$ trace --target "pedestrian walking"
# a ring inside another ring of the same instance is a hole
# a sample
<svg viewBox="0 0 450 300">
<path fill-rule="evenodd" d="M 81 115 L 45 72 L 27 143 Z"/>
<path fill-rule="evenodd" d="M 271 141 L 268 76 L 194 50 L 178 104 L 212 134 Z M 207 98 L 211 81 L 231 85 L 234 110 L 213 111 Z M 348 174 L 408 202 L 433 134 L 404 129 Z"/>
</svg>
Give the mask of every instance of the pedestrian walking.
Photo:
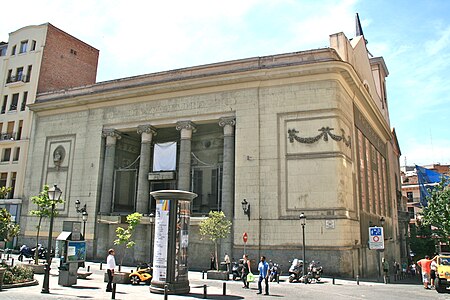
<svg viewBox="0 0 450 300">
<path fill-rule="evenodd" d="M 114 271 L 116 267 L 115 258 L 115 256 L 114 258 L 115 253 L 114 249 L 109 249 L 108 252 L 107 261 L 106 259 L 106 264 L 108 279 L 108 283 L 106 288 L 106 292 L 112 292 L 112 283 L 114 275 Z"/>
<path fill-rule="evenodd" d="M 227 272 L 230 273 L 231 271 L 231 261 L 229 256 L 226 252 L 225 254 L 224 259 L 225 265 L 226 263 Z"/>
<path fill-rule="evenodd" d="M 266 260 L 265 256 L 261 256 L 260 261 L 258 265 L 259 276 L 258 285 L 258 293 L 256 294 L 262 294 L 262 282 L 264 279 L 265 285 L 265 295 L 269 295 L 269 283 L 268 279 L 269 273 L 269 266 Z"/>
<path fill-rule="evenodd" d="M 432 260 L 430 266 L 430 286 L 431 288 L 435 288 L 435 283 L 437 268 L 437 256 L 435 256 Z"/>
<path fill-rule="evenodd" d="M 247 281 L 247 277 L 251 270 L 251 264 L 247 254 L 244 254 L 243 257 L 243 262 L 242 275 L 242 279 L 244 286 L 242 287 L 248 289 L 249 287 L 249 282 Z"/>
<path fill-rule="evenodd" d="M 210 259 L 210 270 L 214 270 L 216 269 L 215 264 L 215 255 L 212 253 L 211 252 Z"/>
<path fill-rule="evenodd" d="M 389 263 L 386 261 L 384 257 L 382 259 L 382 263 L 381 263 L 383 271 L 383 276 L 384 282 L 386 285 L 389 281 Z"/>
<path fill-rule="evenodd" d="M 422 275 L 422 279 L 424 286 L 425 289 L 430 289 L 429 284 L 430 279 L 431 263 L 430 257 L 427 255 L 426 254 L 425 258 L 418 261 L 417 264 L 421 269 Z"/>
</svg>

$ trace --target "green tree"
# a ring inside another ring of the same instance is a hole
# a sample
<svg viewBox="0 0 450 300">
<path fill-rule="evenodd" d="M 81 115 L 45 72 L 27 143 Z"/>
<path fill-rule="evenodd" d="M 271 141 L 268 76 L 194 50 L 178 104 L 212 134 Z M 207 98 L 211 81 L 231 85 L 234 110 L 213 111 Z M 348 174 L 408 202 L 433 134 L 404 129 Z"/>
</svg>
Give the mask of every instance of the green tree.
<svg viewBox="0 0 450 300">
<path fill-rule="evenodd" d="M 133 234 L 135 230 L 137 225 L 140 224 L 141 218 L 142 218 L 142 214 L 136 212 L 126 216 L 126 221 L 128 225 L 127 228 L 119 227 L 116 230 L 116 234 L 117 238 L 114 242 L 115 245 L 122 245 L 123 247 L 123 254 L 121 258 L 120 266 L 121 266 L 124 258 L 126 249 L 129 249 L 133 247 L 136 243 L 132 240 Z"/>
<path fill-rule="evenodd" d="M 51 217 L 52 213 L 52 204 L 55 203 L 55 208 L 57 204 L 65 203 L 63 199 L 55 200 L 50 200 L 48 194 L 49 186 L 44 184 L 42 191 L 36 196 L 31 196 L 30 201 L 37 206 L 37 210 L 30 210 L 30 214 L 38 217 L 38 224 L 36 227 L 37 231 L 36 238 L 36 249 L 38 248 L 39 240 L 39 235 L 43 218 Z M 38 264 L 38 251 L 35 251 L 35 264 Z M 53 212 L 53 217 L 57 216 L 58 213 L 55 209 Z M 50 251 L 50 249 L 47 250 Z"/>
<path fill-rule="evenodd" d="M 414 253 L 415 259 L 416 261 L 428 255 L 432 256 L 436 250 L 435 249 L 435 240 L 432 236 L 433 233 L 430 226 L 421 224 L 418 224 L 418 226 L 412 225 L 411 229 L 409 241 L 411 251 Z"/>
<path fill-rule="evenodd" d="M 424 225 L 433 226 L 433 234 L 437 237 L 439 241 L 443 242 L 448 243 L 450 238 L 450 187 L 449 185 L 450 181 L 448 177 L 442 176 L 442 179 L 440 183 L 432 189 L 430 190 L 431 196 L 427 198 L 428 202 L 428 206 L 424 207 L 422 212 L 423 218 L 422 220 Z"/>
<path fill-rule="evenodd" d="M 8 194 L 9 194 L 12 189 L 11 187 L 7 187 L 3 186 L 1 187 L 0 188 L 0 199 L 6 199 Z"/>
<path fill-rule="evenodd" d="M 232 223 L 228 220 L 223 212 L 214 211 L 210 211 L 207 219 L 203 220 L 199 225 L 199 229 L 201 237 L 206 237 L 214 243 L 215 251 L 216 270 L 218 270 L 218 244 L 219 240 L 225 238 L 230 234 Z"/>
<path fill-rule="evenodd" d="M 0 239 L 3 241 L 7 242 L 12 241 L 13 238 L 18 235 L 20 231 L 20 227 L 19 225 L 12 221 L 12 217 L 8 210 L 5 209 L 5 208 L 1 208 L 3 209 L 0 209 Z"/>
</svg>

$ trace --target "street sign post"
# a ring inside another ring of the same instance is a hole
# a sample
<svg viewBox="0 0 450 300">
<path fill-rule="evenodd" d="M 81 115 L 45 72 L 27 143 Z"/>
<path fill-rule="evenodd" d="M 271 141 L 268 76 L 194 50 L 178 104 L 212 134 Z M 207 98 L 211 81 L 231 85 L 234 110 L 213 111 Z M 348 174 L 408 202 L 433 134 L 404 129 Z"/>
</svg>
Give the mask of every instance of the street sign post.
<svg viewBox="0 0 450 300">
<path fill-rule="evenodd" d="M 384 248 L 384 234 L 383 227 L 378 227 L 374 226 L 376 227 L 369 227 L 369 249 L 372 250 L 383 250 Z"/>
</svg>

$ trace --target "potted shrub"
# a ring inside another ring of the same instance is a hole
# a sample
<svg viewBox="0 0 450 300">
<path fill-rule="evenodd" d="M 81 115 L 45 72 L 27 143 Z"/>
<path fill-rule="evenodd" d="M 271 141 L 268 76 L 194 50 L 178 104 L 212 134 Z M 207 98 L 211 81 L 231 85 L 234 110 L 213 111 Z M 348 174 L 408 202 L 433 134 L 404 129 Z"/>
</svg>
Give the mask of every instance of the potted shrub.
<svg viewBox="0 0 450 300">
<path fill-rule="evenodd" d="M 208 217 L 199 224 L 200 235 L 207 238 L 214 243 L 214 248 L 215 266 L 216 270 L 209 270 L 207 273 L 207 279 L 213 279 L 228 280 L 228 271 L 219 271 L 218 248 L 218 244 L 221 239 L 226 238 L 230 234 L 230 230 L 232 225 L 231 221 L 228 220 L 223 212 L 214 211 L 210 211 Z"/>
</svg>

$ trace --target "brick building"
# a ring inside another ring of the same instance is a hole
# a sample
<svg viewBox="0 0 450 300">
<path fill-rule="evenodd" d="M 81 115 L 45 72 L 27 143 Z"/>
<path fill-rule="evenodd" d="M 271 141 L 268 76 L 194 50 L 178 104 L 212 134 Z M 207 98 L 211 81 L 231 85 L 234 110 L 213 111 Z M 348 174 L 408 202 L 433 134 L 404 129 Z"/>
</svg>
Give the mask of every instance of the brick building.
<svg viewBox="0 0 450 300">
<path fill-rule="evenodd" d="M 10 33 L 8 42 L 0 42 L 0 133 L 0 186 L 12 187 L 11 191 L 5 199 L 0 199 L 0 207 L 6 207 L 17 221 L 20 214 L 28 214 L 27 210 L 21 212 L 23 201 L 27 202 L 29 195 L 24 194 L 24 182 L 29 145 L 32 141 L 33 114 L 26 106 L 35 102 L 36 94 L 95 83 L 99 51 L 91 46 L 81 41 L 48 23 L 40 25 L 27 26 Z"/>
</svg>

